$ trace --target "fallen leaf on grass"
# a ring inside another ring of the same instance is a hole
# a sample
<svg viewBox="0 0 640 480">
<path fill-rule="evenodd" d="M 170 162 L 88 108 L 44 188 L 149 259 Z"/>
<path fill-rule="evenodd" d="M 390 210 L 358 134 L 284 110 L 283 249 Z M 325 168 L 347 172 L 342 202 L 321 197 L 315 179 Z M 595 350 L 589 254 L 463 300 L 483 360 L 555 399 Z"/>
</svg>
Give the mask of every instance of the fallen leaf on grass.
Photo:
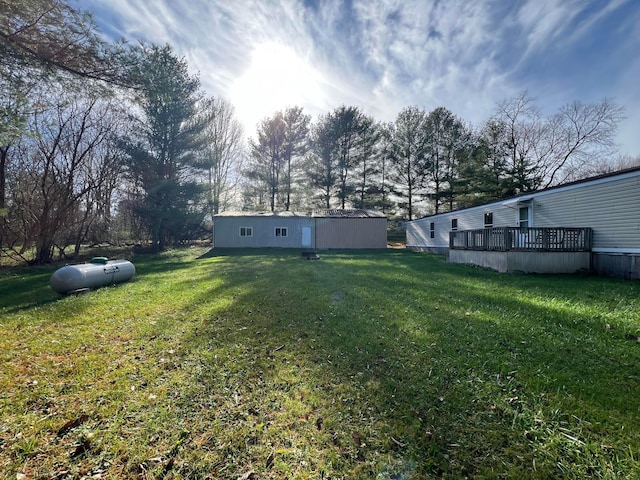
<svg viewBox="0 0 640 480">
<path fill-rule="evenodd" d="M 399 447 L 402 448 L 406 447 L 406 444 L 399 441 L 392 436 L 390 437 L 392 442 Z"/>
<path fill-rule="evenodd" d="M 61 480 L 65 479 L 70 478 L 70 471 L 67 469 L 56 472 L 51 478 L 51 480 Z"/>
<path fill-rule="evenodd" d="M 57 431 L 57 436 L 62 437 L 71 430 L 77 427 L 86 422 L 89 418 L 88 414 L 83 414 L 77 418 L 66 423 Z"/>
<path fill-rule="evenodd" d="M 353 439 L 356 446 L 360 447 L 362 442 L 361 441 L 361 437 L 360 433 L 356 431 L 356 432 L 353 433 Z"/>
<path fill-rule="evenodd" d="M 175 458 L 173 457 L 171 458 L 170 458 L 165 466 L 164 465 L 163 471 L 165 474 L 169 472 L 173 467 L 175 462 Z"/>
<path fill-rule="evenodd" d="M 426 428 L 425 433 L 426 437 L 430 439 L 433 437 L 435 430 L 433 426 L 431 424 L 430 426 Z"/>
<path fill-rule="evenodd" d="M 80 443 L 76 446 L 76 448 L 70 455 L 71 459 L 79 456 L 90 450 L 91 446 L 91 445 L 90 441 L 85 439 Z"/>
<path fill-rule="evenodd" d="M 273 465 L 275 457 L 275 451 L 272 447 L 272 449 L 266 460 L 265 465 L 267 469 L 271 468 L 272 464 Z"/>
<path fill-rule="evenodd" d="M 251 415 L 256 416 L 260 415 L 259 414 L 258 410 L 254 407 L 248 407 L 250 408 L 246 411 Z"/>
</svg>

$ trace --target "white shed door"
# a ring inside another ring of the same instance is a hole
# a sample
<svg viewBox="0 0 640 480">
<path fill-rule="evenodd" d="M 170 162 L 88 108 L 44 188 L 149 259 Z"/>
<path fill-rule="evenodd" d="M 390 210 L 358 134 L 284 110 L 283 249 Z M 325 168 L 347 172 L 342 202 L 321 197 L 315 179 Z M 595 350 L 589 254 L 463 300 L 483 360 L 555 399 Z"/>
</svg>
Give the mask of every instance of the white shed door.
<svg viewBox="0 0 640 480">
<path fill-rule="evenodd" d="M 302 229 L 302 246 L 305 247 L 311 247 L 311 227 L 307 226 L 303 226 Z"/>
</svg>

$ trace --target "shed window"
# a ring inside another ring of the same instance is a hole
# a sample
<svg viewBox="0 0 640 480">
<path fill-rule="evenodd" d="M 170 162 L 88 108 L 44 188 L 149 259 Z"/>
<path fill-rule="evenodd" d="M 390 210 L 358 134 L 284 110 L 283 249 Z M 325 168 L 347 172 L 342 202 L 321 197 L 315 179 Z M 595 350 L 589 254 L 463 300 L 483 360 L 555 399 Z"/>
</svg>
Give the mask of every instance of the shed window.
<svg viewBox="0 0 640 480">
<path fill-rule="evenodd" d="M 430 222 L 430 238 L 435 238 L 435 224 L 434 222 Z"/>
<path fill-rule="evenodd" d="M 275 230 L 275 236 L 278 237 L 287 237 L 288 235 L 288 231 L 287 227 L 276 227 Z"/>
<path fill-rule="evenodd" d="M 252 237 L 253 235 L 253 231 L 252 227 L 240 227 L 240 237 Z"/>
<path fill-rule="evenodd" d="M 493 213 L 491 212 L 489 212 L 484 214 L 484 226 L 485 228 L 489 228 L 493 227 Z"/>
<path fill-rule="evenodd" d="M 453 218 L 452 220 L 451 218 L 451 230 L 453 231 L 457 231 L 458 227 L 458 220 L 457 218 Z"/>
</svg>

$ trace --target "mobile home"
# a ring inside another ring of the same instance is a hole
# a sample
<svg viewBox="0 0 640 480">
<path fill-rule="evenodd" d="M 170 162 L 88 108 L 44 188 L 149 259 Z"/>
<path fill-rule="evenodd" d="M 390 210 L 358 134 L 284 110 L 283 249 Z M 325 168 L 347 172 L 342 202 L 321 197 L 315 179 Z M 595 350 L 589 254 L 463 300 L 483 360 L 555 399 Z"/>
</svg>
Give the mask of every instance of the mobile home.
<svg viewBox="0 0 640 480">
<path fill-rule="evenodd" d="M 407 247 L 447 255 L 450 262 L 472 263 L 504 271 L 518 270 L 545 273 L 574 272 L 581 269 L 591 269 L 600 274 L 635 279 L 640 278 L 640 168 L 632 168 L 477 206 L 431 216 L 407 223 Z"/>
</svg>

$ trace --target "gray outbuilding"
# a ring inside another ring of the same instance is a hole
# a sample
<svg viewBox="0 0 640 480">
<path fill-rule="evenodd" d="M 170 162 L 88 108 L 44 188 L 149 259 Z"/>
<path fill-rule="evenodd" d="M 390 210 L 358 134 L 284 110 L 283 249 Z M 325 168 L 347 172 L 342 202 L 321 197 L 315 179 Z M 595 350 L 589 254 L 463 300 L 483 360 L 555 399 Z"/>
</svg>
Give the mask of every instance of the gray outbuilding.
<svg viewBox="0 0 640 480">
<path fill-rule="evenodd" d="M 256 248 L 265 247 L 315 249 L 372 249 L 387 248 L 387 219 L 384 214 L 371 210 L 336 210 L 320 210 L 309 213 L 283 212 L 225 212 L 214 216 L 213 241 L 213 248 Z"/>
</svg>

